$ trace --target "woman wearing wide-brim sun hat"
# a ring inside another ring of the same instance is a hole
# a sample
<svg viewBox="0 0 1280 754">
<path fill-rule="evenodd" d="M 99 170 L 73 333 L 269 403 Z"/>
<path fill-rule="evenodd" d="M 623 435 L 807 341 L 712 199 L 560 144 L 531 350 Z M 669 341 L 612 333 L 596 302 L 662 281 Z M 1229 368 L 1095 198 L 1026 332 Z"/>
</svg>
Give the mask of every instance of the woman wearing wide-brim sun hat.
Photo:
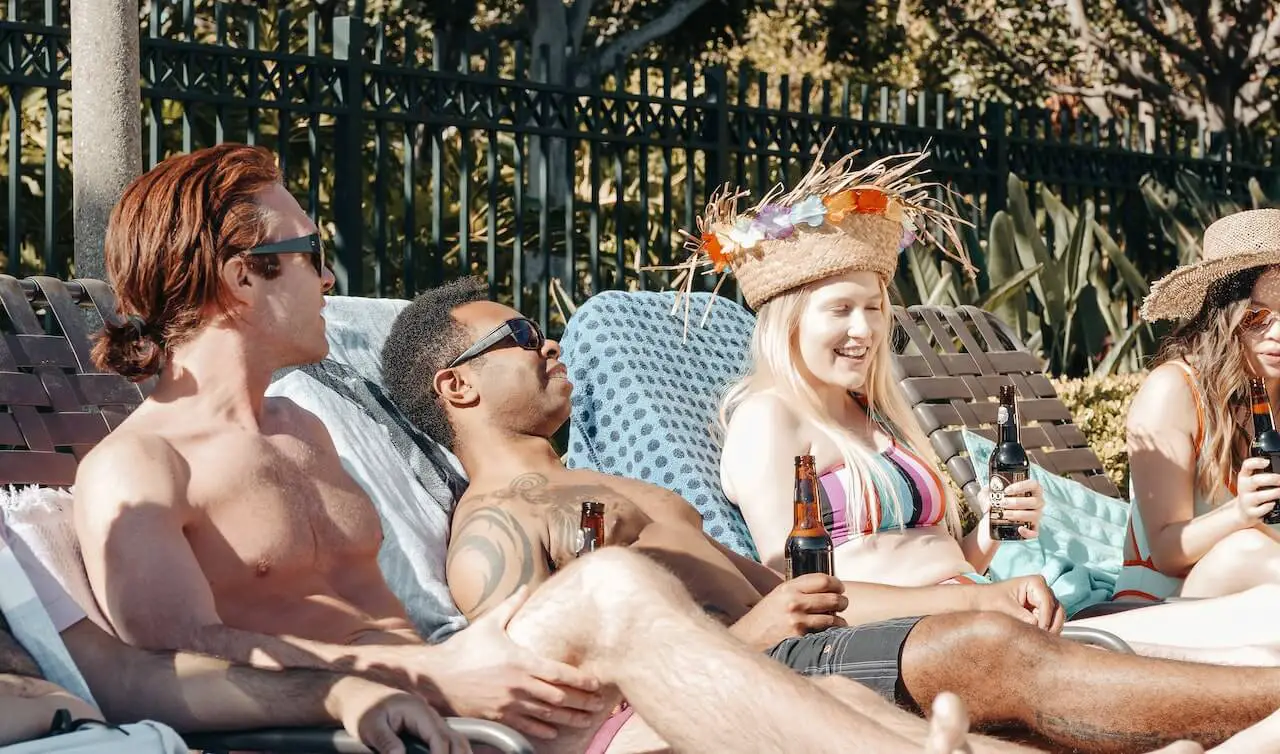
<svg viewBox="0 0 1280 754">
<path fill-rule="evenodd" d="M 1280 385 L 1280 208 L 1238 212 L 1214 222 L 1204 233 L 1202 260 L 1178 268 L 1154 284 L 1140 311 L 1146 321 L 1174 320 L 1177 328 L 1163 343 L 1129 413 L 1127 440 L 1131 470 L 1133 506 L 1123 569 L 1117 585 L 1117 598 L 1161 599 L 1173 596 L 1206 597 L 1240 593 L 1260 585 L 1280 585 L 1280 526 L 1269 526 L 1264 519 L 1280 499 L 1280 475 L 1272 474 L 1266 460 L 1249 458 L 1253 435 L 1249 378 L 1262 378 L 1274 404 Z"/>
</svg>

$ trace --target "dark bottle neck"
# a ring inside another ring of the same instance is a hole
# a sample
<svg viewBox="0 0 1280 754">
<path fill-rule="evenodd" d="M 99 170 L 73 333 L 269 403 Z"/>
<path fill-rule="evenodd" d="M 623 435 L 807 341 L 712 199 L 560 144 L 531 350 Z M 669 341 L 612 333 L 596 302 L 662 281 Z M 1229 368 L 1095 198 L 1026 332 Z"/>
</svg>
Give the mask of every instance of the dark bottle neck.
<svg viewBox="0 0 1280 754">
<path fill-rule="evenodd" d="M 1251 380 L 1250 392 L 1254 432 L 1255 439 L 1264 432 L 1274 431 L 1274 425 L 1269 398 L 1265 388 L 1265 384 L 1260 380 Z"/>
<path fill-rule="evenodd" d="M 1000 405 L 1001 420 L 997 425 L 997 436 L 996 440 L 997 444 L 1014 443 L 1020 443 L 1020 437 L 1016 405 L 1012 403 Z"/>
</svg>

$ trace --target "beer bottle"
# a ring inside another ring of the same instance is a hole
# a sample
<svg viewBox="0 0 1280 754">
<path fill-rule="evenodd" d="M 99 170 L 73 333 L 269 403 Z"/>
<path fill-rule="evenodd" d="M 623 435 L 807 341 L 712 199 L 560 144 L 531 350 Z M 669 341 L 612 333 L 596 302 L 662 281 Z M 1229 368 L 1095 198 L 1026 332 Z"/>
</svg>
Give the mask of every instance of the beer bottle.
<svg viewBox="0 0 1280 754">
<path fill-rule="evenodd" d="M 580 556 L 587 553 L 595 551 L 604 546 L 604 505 L 596 501 L 583 501 L 581 505 L 580 528 L 580 546 L 577 554 Z"/>
<path fill-rule="evenodd" d="M 786 577 L 790 579 L 810 573 L 819 572 L 834 576 L 832 538 L 823 524 L 818 502 L 816 474 L 813 455 L 795 456 L 794 524 L 785 544 Z"/>
<path fill-rule="evenodd" d="M 1258 378 L 1249 378 L 1254 434 L 1251 449 L 1252 456 L 1270 459 L 1270 473 L 1280 473 L 1280 433 L 1275 429 L 1268 394 L 1263 380 Z M 1279 504 L 1261 518 L 1265 524 L 1280 524 L 1280 506 Z"/>
<path fill-rule="evenodd" d="M 999 405 L 997 417 L 997 443 L 989 462 L 989 511 L 990 535 L 993 540 L 1021 540 L 1020 522 L 1005 520 L 1004 515 L 1005 487 L 1029 477 L 1029 464 L 1024 448 L 1020 442 L 1016 404 L 1015 389 L 1013 385 L 1002 385 L 999 389 Z"/>
</svg>

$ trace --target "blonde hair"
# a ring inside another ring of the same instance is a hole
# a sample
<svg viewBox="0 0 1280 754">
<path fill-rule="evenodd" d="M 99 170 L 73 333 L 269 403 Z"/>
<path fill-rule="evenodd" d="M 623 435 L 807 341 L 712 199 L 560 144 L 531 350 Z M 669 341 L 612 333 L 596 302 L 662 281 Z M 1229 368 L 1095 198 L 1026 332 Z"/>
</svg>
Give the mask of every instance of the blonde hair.
<svg viewBox="0 0 1280 754">
<path fill-rule="evenodd" d="M 882 490 L 891 490 L 883 466 L 875 461 L 878 452 L 855 437 L 829 414 L 814 388 L 802 375 L 797 366 L 801 359 L 797 338 L 801 318 L 814 289 L 825 281 L 818 282 L 778 295 L 759 308 L 751 345 L 751 366 L 747 375 L 728 389 L 721 402 L 720 429 L 725 432 L 733 412 L 752 396 L 771 390 L 778 394 L 788 407 L 810 423 L 831 441 L 838 450 L 849 473 L 846 520 L 857 522 L 858 528 L 867 528 L 862 506 L 854 504 L 871 496 L 876 480 Z M 872 355 L 865 390 L 868 415 L 891 433 L 896 442 L 938 469 L 939 463 L 927 439 L 914 419 L 909 404 L 892 374 L 890 340 L 886 332 Z M 962 526 L 955 501 L 947 499 L 945 521 L 948 530 L 958 539 L 962 536 Z M 880 279 L 881 307 L 886 316 L 891 317 L 891 305 L 887 287 Z M 886 503 L 895 506 L 900 529 L 908 518 L 903 512 L 903 501 L 895 497 Z"/>
<path fill-rule="evenodd" d="M 1201 403 L 1200 410 L 1204 419 L 1195 464 L 1195 491 L 1203 499 L 1216 499 L 1215 491 L 1226 485 L 1247 455 L 1250 437 L 1245 426 L 1236 420 L 1235 414 L 1248 400 L 1248 381 L 1250 374 L 1238 331 L 1239 325 L 1249 304 L 1246 291 L 1245 298 L 1214 306 L 1206 306 L 1200 317 L 1165 341 L 1152 366 L 1175 360 L 1184 361 L 1194 369 L 1200 394 L 1193 398 Z"/>
</svg>

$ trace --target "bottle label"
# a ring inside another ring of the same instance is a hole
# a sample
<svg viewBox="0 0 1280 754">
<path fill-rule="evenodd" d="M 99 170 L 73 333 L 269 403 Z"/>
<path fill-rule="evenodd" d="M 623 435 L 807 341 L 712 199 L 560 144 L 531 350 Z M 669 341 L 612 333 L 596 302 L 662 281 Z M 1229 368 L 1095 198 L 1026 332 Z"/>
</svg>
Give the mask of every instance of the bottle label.
<svg viewBox="0 0 1280 754">
<path fill-rule="evenodd" d="M 1008 485 L 1025 478 L 1026 474 L 1018 473 L 1011 474 L 998 472 L 991 474 L 988 491 L 989 501 L 989 527 L 992 538 L 996 540 L 1018 540 L 1022 538 L 1018 530 L 1023 525 L 1015 521 L 1007 521 L 1004 516 L 1005 491 Z"/>
<path fill-rule="evenodd" d="M 997 424 L 1007 424 L 1009 421 L 1009 412 L 1008 407 L 1004 405 L 1000 405 L 998 409 L 997 420 Z"/>
<path fill-rule="evenodd" d="M 993 520 L 1004 517 L 1002 508 L 1004 499 L 1004 490 L 1011 481 L 1003 475 L 997 473 L 991 475 L 989 483 L 989 498 L 992 516 Z"/>
</svg>

